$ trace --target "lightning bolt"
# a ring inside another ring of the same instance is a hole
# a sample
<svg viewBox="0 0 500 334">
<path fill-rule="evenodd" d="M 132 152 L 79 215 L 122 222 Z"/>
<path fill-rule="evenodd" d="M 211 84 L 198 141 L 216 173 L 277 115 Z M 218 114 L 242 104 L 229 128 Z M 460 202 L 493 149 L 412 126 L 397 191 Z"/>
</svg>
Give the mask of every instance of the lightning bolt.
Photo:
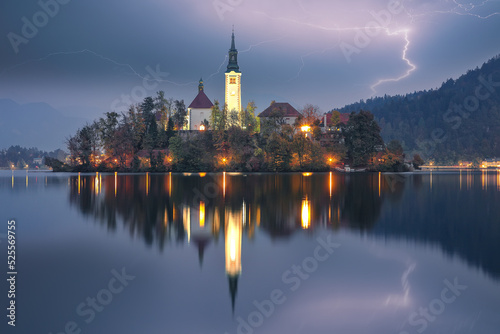
<svg viewBox="0 0 500 334">
<path fill-rule="evenodd" d="M 484 16 L 479 14 L 473 13 L 470 11 L 483 7 L 489 3 L 499 1 L 485 0 L 477 4 L 471 2 L 467 3 L 461 3 L 456 0 L 452 0 L 452 2 L 455 6 L 453 8 L 446 10 L 438 10 L 422 12 L 417 14 L 412 13 L 405 8 L 406 13 L 414 22 L 416 17 L 420 17 L 433 15 L 440 14 L 450 14 L 464 16 L 471 16 L 476 18 L 485 20 L 497 15 L 500 15 L 500 12 L 494 12 Z"/>
<path fill-rule="evenodd" d="M 402 54 L 402 60 L 406 62 L 409 67 L 409 69 L 402 75 L 396 78 L 382 79 L 379 80 L 374 84 L 370 87 L 374 94 L 376 93 L 376 89 L 375 88 L 380 85 L 387 82 L 397 82 L 403 79 L 408 77 L 412 72 L 416 70 L 417 67 L 407 58 L 407 52 L 409 48 L 410 44 L 410 41 L 408 35 L 408 30 L 400 30 L 390 33 L 388 33 L 389 36 L 394 35 L 398 35 L 402 33 L 404 34 L 404 39 L 406 42 Z"/>
<path fill-rule="evenodd" d="M 408 35 L 408 29 L 405 29 L 391 32 L 389 28 L 380 26 L 381 27 L 376 27 L 377 30 L 385 32 L 389 36 L 399 35 L 404 32 L 403 40 L 406 42 L 402 53 L 402 60 L 408 64 L 409 68 L 406 73 L 397 78 L 383 79 L 380 80 L 371 86 L 371 90 L 375 92 L 375 87 L 385 82 L 396 82 L 409 76 L 417 68 L 407 57 L 407 52 L 410 45 L 410 41 Z M 299 21 L 291 18 L 278 17 L 276 18 L 272 17 L 266 13 L 262 12 L 255 12 L 264 15 L 271 19 L 278 20 L 283 20 L 310 27 L 326 31 L 337 32 L 361 31 L 366 29 L 366 27 L 327 27 L 311 23 Z M 323 53 L 336 47 L 338 43 L 331 47 L 318 51 L 311 52 L 300 57 L 301 61 L 301 65 L 296 76 L 289 80 L 298 79 L 305 65 L 305 58 L 317 53 Z"/>
<path fill-rule="evenodd" d="M 493 16 L 498 15 L 500 14 L 500 12 L 495 12 L 485 16 L 482 16 L 478 14 L 470 13 L 470 11 L 474 10 L 474 9 L 482 7 L 491 2 L 490 0 L 485 0 L 480 3 L 476 5 L 475 4 L 471 2 L 466 4 L 459 3 L 458 0 L 453 0 L 453 2 L 456 6 L 451 10 L 447 12 L 450 13 L 458 15 L 463 15 L 472 16 L 481 19 L 487 19 Z M 462 12 L 458 11 L 462 9 Z"/>
<path fill-rule="evenodd" d="M 394 31 L 382 26 L 375 29 L 382 30 L 388 36 L 401 36 L 403 40 L 404 44 L 401 56 L 401 60 L 407 64 L 408 68 L 404 74 L 394 78 L 384 78 L 379 80 L 370 86 L 371 91 L 375 94 L 377 86 L 389 82 L 398 82 L 410 76 L 418 67 L 408 58 L 408 53 L 411 43 L 408 29 L 401 29 Z M 485 15 L 481 15 L 470 12 L 476 9 L 483 7 L 494 0 L 484 0 L 478 4 L 470 3 L 463 4 L 456 0 L 452 0 L 454 6 L 451 10 L 435 11 L 427 13 L 412 14 L 404 5 L 403 7 L 408 17 L 414 22 L 416 17 L 421 16 L 426 16 L 430 14 L 447 14 L 466 15 L 475 17 L 479 19 L 487 19 L 500 14 L 500 12 L 496 12 Z M 254 13 L 265 16 L 272 20 L 277 20 L 286 21 L 291 23 L 325 31 L 341 33 L 342 32 L 357 31 L 361 31 L 367 28 L 358 26 L 350 27 L 337 27 L 339 26 L 329 27 L 324 26 L 314 23 L 306 22 L 286 17 L 274 17 L 264 12 L 254 11 Z M 305 66 L 305 59 L 313 54 L 325 52 L 334 48 L 334 46 L 320 51 L 314 51 L 300 56 L 300 66 L 296 75 L 290 81 L 299 78 L 302 71 Z M 309 14 L 304 7 L 301 0 L 296 0 L 300 7 L 307 14 Z"/>
</svg>

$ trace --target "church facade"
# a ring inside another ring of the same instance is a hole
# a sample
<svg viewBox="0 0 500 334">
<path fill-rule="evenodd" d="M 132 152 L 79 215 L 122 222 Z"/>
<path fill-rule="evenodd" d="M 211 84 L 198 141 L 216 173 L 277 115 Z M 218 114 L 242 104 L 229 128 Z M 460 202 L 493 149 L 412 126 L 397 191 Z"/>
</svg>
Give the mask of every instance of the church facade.
<svg viewBox="0 0 500 334">
<path fill-rule="evenodd" d="M 234 29 L 233 31 L 231 41 L 231 47 L 229 50 L 229 59 L 226 72 L 225 73 L 225 104 L 227 107 L 228 112 L 235 111 L 240 113 L 242 109 L 241 96 L 241 73 L 237 60 L 238 52 L 235 46 L 235 42 Z M 198 94 L 188 107 L 186 130 L 205 130 L 204 124 L 210 120 L 211 110 L 213 106 L 212 102 L 207 96 L 204 91 L 203 79 L 200 79 L 198 89 Z"/>
<path fill-rule="evenodd" d="M 186 130 L 205 130 L 204 125 L 205 121 L 209 121 L 213 104 L 204 92 L 204 86 L 203 81 L 204 80 L 200 79 L 198 89 L 198 94 L 192 102 L 188 107 Z"/>
</svg>

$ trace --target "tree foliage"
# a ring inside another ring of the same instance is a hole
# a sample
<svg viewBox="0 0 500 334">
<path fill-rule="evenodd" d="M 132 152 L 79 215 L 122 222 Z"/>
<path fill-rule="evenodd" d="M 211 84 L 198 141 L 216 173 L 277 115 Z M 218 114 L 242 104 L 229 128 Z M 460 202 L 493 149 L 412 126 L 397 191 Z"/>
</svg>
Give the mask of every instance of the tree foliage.
<svg viewBox="0 0 500 334">
<path fill-rule="evenodd" d="M 377 97 L 349 105 L 337 110 L 344 113 L 362 109 L 371 111 L 380 125 L 382 138 L 388 142 L 394 139 L 399 140 L 403 148 L 411 156 L 418 154 L 425 159 L 448 165 L 457 163 L 462 160 L 472 161 L 488 158 L 500 157 L 500 57 L 496 56 L 478 68 L 469 71 L 456 80 L 450 79 L 443 83 L 440 88 L 403 95 Z"/>
<path fill-rule="evenodd" d="M 351 159 L 354 165 L 366 165 L 371 156 L 376 152 L 376 148 L 383 145 L 383 141 L 380 135 L 380 128 L 374 119 L 374 116 L 370 112 L 361 110 L 359 113 L 352 112 L 348 122 L 344 129 L 345 142 Z"/>
</svg>

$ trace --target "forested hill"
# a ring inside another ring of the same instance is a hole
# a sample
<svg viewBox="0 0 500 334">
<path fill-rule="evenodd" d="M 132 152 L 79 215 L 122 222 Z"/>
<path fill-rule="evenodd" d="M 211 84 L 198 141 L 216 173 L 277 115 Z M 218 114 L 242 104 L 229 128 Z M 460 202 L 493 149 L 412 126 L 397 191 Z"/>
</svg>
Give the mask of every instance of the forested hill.
<svg viewBox="0 0 500 334">
<path fill-rule="evenodd" d="M 419 153 L 425 158 L 434 160 L 438 163 L 450 163 L 462 160 L 479 160 L 485 158 L 500 157 L 500 54 L 480 67 L 469 71 L 456 80 L 450 79 L 442 84 L 441 88 L 404 95 L 378 97 L 352 104 L 336 110 L 342 113 L 348 113 L 352 111 L 367 110 L 373 113 L 382 129 L 381 133 L 386 143 L 393 139 L 401 141 L 407 154 Z"/>
</svg>

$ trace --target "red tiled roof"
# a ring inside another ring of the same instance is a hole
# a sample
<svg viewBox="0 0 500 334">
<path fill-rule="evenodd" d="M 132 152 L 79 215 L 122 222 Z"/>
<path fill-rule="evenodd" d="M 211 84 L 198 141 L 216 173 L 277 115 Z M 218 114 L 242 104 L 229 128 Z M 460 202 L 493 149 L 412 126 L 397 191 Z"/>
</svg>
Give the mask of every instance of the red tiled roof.
<svg viewBox="0 0 500 334">
<path fill-rule="evenodd" d="M 189 106 L 188 108 L 204 108 L 204 109 L 213 107 L 213 103 L 210 100 L 206 95 L 203 90 L 200 90 L 197 96 L 196 97 Z"/>
<path fill-rule="evenodd" d="M 279 111 L 283 112 L 282 118 L 283 117 L 298 117 L 302 115 L 293 107 L 288 103 L 274 103 L 258 115 L 258 117 L 271 117 L 273 113 L 273 112 L 278 111 L 279 113 Z"/>
</svg>

